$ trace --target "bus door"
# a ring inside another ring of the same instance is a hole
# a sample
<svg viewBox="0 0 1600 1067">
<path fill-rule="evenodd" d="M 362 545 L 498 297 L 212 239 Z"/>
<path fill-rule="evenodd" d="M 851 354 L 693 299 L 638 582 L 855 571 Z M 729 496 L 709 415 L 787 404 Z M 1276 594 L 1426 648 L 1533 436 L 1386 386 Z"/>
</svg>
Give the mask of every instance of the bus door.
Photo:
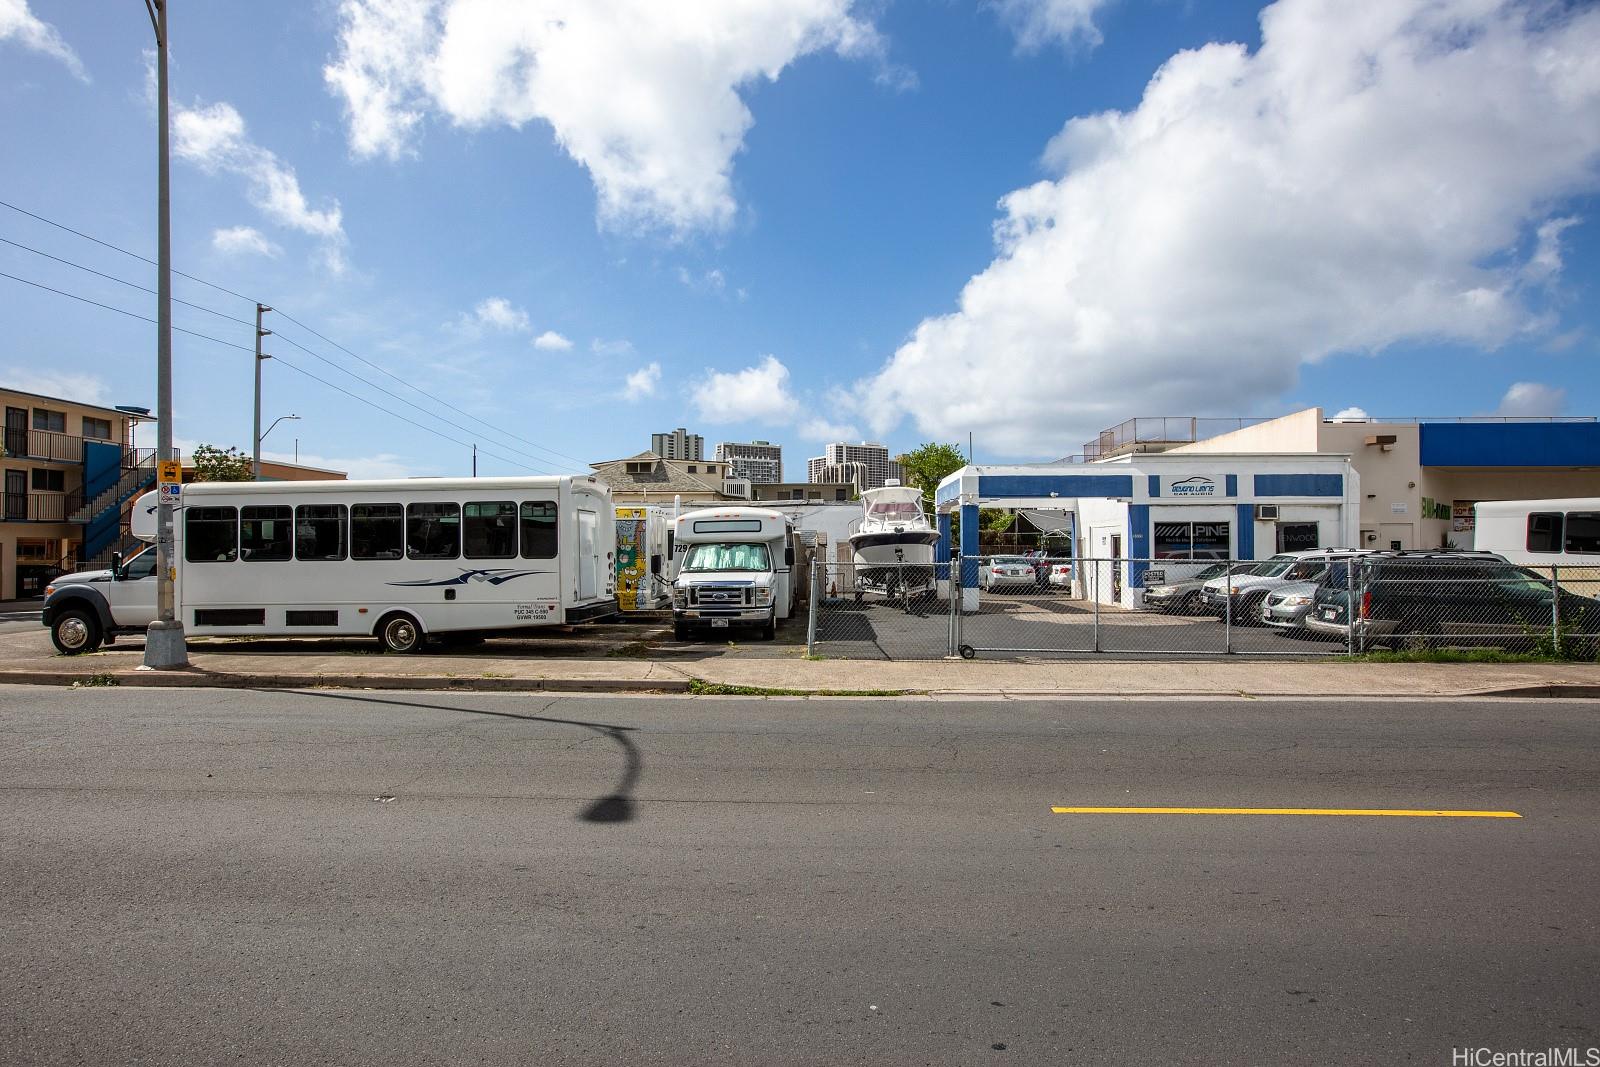
<svg viewBox="0 0 1600 1067">
<path fill-rule="evenodd" d="M 578 591 L 579 599 L 583 601 L 594 599 L 599 595 L 600 581 L 599 569 L 601 561 L 598 552 L 598 515 L 593 511 L 579 510 L 577 514 L 578 526 L 578 558 L 579 586 Z"/>
</svg>

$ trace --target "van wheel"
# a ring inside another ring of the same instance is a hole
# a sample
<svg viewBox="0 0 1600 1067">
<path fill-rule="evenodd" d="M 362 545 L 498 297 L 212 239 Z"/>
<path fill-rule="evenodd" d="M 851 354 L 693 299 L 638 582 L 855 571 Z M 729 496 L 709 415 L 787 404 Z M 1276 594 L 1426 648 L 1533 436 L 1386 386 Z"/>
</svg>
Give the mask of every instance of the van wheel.
<svg viewBox="0 0 1600 1067">
<path fill-rule="evenodd" d="M 776 635 L 776 627 L 775 618 L 769 618 L 762 627 L 760 635 L 762 640 L 774 640 Z"/>
<path fill-rule="evenodd" d="M 399 654 L 408 654 L 420 652 L 424 644 L 424 636 L 420 626 L 414 618 L 404 613 L 395 613 L 386 617 L 380 622 L 377 635 L 384 651 Z"/>
<path fill-rule="evenodd" d="M 64 612 L 57 617 L 51 627 L 51 637 L 56 648 L 62 655 L 73 655 L 94 652 L 99 648 L 103 637 L 102 628 L 98 619 L 92 612 L 78 607 Z"/>
</svg>

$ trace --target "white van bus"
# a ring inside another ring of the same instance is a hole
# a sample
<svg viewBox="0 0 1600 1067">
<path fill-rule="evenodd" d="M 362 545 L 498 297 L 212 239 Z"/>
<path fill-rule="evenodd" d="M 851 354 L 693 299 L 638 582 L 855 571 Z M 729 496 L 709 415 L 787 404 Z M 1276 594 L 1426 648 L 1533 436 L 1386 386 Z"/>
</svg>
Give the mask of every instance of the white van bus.
<svg viewBox="0 0 1600 1067">
<path fill-rule="evenodd" d="M 1558 499 L 1478 502 L 1475 506 L 1474 549 L 1496 553 L 1514 564 L 1543 567 L 1570 565 L 1600 569 L 1600 497 Z"/>
<path fill-rule="evenodd" d="M 784 514 L 770 509 L 747 507 L 717 507 L 687 512 L 676 520 L 674 537 L 675 575 L 672 587 L 675 638 L 685 640 L 694 628 L 725 629 L 735 625 L 759 627 L 764 640 L 775 637 L 777 621 L 791 617 L 797 589 L 793 577 L 797 539 L 791 522 Z"/>
<path fill-rule="evenodd" d="M 615 521 L 609 486 L 593 477 L 564 477 L 217 483 L 188 484 L 175 514 L 176 605 L 189 636 L 376 636 L 389 652 L 418 652 L 430 637 L 463 638 L 587 620 L 615 613 Z M 93 572 L 56 579 L 46 597 L 43 619 L 62 652 L 90 652 L 111 635 L 143 628 L 154 614 L 154 582 L 144 562 L 154 546 L 112 572 Z M 147 494 L 134 505 L 134 535 L 153 540 L 155 494 Z M 149 591 L 143 596 L 108 595 L 99 587 L 131 580 Z"/>
</svg>

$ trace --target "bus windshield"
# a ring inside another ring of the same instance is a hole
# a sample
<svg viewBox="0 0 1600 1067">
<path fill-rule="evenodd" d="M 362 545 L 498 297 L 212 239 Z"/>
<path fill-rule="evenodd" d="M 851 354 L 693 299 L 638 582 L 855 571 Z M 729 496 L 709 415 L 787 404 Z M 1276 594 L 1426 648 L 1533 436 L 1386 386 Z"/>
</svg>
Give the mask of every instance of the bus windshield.
<svg viewBox="0 0 1600 1067">
<path fill-rule="evenodd" d="M 703 543 L 690 546 L 680 570 L 687 572 L 741 571 L 765 572 L 771 570 L 770 559 L 766 545 L 758 543 Z"/>
</svg>

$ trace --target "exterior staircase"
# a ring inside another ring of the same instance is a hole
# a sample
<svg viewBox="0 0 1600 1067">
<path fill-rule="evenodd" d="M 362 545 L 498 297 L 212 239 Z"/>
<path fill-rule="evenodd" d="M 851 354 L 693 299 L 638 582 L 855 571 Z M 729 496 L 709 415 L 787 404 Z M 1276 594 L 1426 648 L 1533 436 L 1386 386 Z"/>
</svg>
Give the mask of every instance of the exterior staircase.
<svg viewBox="0 0 1600 1067">
<path fill-rule="evenodd" d="M 127 504 L 156 483 L 155 449 L 126 450 L 122 465 L 93 484 L 86 484 L 74 500 L 70 501 L 68 521 L 83 524 L 85 529 L 82 556 L 85 560 L 109 559 L 110 552 L 120 550 L 125 543 L 123 519 Z"/>
</svg>

